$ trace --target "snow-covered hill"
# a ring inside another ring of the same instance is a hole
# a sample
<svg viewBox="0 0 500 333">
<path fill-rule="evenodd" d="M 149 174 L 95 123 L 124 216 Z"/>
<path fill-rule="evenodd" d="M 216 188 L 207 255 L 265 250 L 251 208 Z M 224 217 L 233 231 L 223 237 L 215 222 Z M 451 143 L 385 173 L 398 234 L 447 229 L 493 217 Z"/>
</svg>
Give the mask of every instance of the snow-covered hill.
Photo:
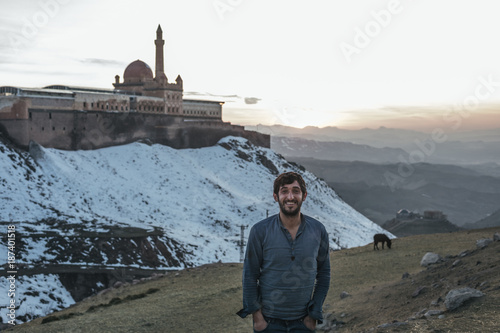
<svg viewBox="0 0 500 333">
<path fill-rule="evenodd" d="M 327 184 L 269 149 L 254 146 L 242 138 L 229 137 L 220 141 L 218 145 L 206 148 L 177 150 L 157 144 L 137 143 L 91 151 L 62 151 L 31 145 L 29 153 L 19 151 L 0 141 L 0 220 L 4 236 L 7 232 L 7 225 L 15 225 L 19 242 L 31 235 L 24 250 L 17 254 L 17 263 L 27 268 L 49 262 L 53 264 L 94 265 L 96 260 L 86 260 L 85 255 L 70 259 L 60 257 L 57 248 L 49 248 L 50 234 L 67 239 L 66 244 L 89 233 L 107 233 L 113 227 L 125 227 L 145 229 L 149 232 L 162 229 L 164 244 L 168 239 L 169 255 L 180 257 L 159 263 L 165 269 L 176 269 L 219 261 L 236 263 L 240 258 L 240 225 L 250 226 L 271 214 L 278 213 L 278 207 L 272 197 L 272 183 L 278 174 L 285 171 L 296 171 L 302 174 L 308 186 L 308 197 L 303 206 L 303 212 L 323 222 L 329 232 L 332 249 L 364 245 L 370 242 L 373 234 L 383 230 L 343 202 Z M 133 266 L 141 269 L 142 262 L 127 263 L 103 257 L 99 264 L 116 267 Z M 62 299 L 51 310 L 70 304 L 66 294 L 51 297 Z M 1 242 L 0 251 L 7 253 L 6 242 Z M 59 223 L 42 223 L 48 220 L 57 220 Z M 0 306 L 4 307 L 6 298 L 2 297 Z M 32 235 L 46 235 L 37 238 Z"/>
</svg>

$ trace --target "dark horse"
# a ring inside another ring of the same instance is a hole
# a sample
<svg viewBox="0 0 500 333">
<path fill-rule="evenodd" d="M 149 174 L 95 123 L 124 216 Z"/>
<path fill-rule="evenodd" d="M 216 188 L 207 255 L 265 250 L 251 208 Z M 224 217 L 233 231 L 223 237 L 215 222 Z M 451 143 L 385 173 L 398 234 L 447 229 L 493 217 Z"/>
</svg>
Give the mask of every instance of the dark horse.
<svg viewBox="0 0 500 333">
<path fill-rule="evenodd" d="M 377 245 L 380 241 L 382 244 L 382 249 L 384 249 L 384 243 L 387 242 L 387 246 L 390 250 L 391 246 L 391 239 L 389 239 L 387 235 L 383 234 L 375 234 L 374 237 L 374 251 L 375 249 L 379 250 L 378 245 Z"/>
</svg>

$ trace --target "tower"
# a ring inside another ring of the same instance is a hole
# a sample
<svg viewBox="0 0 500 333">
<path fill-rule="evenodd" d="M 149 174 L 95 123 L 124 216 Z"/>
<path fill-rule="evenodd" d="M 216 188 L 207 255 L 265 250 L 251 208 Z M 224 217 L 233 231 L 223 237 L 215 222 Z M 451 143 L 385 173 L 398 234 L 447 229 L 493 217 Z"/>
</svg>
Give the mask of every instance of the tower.
<svg viewBox="0 0 500 333">
<path fill-rule="evenodd" d="M 167 82 L 167 78 L 164 72 L 164 46 L 165 42 L 162 37 L 162 30 L 160 25 L 159 24 L 156 33 L 157 37 L 155 41 L 156 52 L 156 56 L 155 79 L 158 83 L 162 84 L 166 84 Z"/>
<path fill-rule="evenodd" d="M 242 262 L 244 261 L 245 249 L 246 244 L 244 235 L 244 231 L 247 226 L 245 225 L 240 225 L 241 230 L 240 237 L 240 241 L 237 242 L 237 244 L 240 248 L 240 262 Z"/>
<path fill-rule="evenodd" d="M 179 74 L 174 83 L 169 83 L 164 71 L 164 46 L 165 42 L 162 37 L 163 33 L 159 24 L 156 31 L 156 39 L 154 40 L 155 48 L 155 72 L 143 61 L 137 60 L 128 65 L 124 72 L 123 83 L 120 83 L 120 77 L 115 75 L 115 81 L 113 85 L 116 89 L 144 96 L 155 97 L 163 99 L 163 106 L 154 108 L 162 110 L 164 113 L 180 115 L 183 114 L 183 81 Z M 150 110 L 151 106 L 145 102 L 144 106 L 138 105 L 138 110 Z"/>
</svg>

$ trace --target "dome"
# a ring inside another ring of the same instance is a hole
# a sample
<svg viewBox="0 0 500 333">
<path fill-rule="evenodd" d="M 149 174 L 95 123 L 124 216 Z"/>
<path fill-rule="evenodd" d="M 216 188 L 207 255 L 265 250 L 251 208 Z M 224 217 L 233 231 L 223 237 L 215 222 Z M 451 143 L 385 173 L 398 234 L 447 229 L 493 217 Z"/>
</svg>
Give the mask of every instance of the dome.
<svg viewBox="0 0 500 333">
<path fill-rule="evenodd" d="M 136 60 L 128 65 L 125 69 L 123 79 L 124 77 L 124 82 L 136 81 L 140 81 L 142 82 L 148 80 L 153 80 L 153 73 L 150 67 L 144 62 L 140 60 Z"/>
</svg>

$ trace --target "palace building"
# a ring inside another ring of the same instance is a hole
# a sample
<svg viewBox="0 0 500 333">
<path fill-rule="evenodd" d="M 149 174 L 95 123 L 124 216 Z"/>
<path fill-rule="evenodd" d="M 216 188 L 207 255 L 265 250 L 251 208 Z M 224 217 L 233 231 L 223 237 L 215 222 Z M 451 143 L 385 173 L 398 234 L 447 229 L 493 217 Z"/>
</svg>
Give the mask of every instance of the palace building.
<svg viewBox="0 0 500 333">
<path fill-rule="evenodd" d="M 156 32 L 155 49 L 155 68 L 154 75 L 150 66 L 141 60 L 132 61 L 124 70 L 122 82 L 119 75 L 115 75 L 114 89 L 107 89 L 58 85 L 53 85 L 42 88 L 26 88 L 7 86 L 0 87 L 0 132 L 22 148 L 28 148 L 31 140 L 46 147 L 70 150 L 99 148 L 142 140 L 169 145 L 175 148 L 194 148 L 213 145 L 224 136 L 232 135 L 245 137 L 255 144 L 270 147 L 270 136 L 246 130 L 241 126 L 222 121 L 222 107 L 225 102 L 187 99 L 183 99 L 183 81 L 180 75 L 171 84 L 164 72 L 164 43 L 162 30 L 159 25 Z"/>
</svg>

